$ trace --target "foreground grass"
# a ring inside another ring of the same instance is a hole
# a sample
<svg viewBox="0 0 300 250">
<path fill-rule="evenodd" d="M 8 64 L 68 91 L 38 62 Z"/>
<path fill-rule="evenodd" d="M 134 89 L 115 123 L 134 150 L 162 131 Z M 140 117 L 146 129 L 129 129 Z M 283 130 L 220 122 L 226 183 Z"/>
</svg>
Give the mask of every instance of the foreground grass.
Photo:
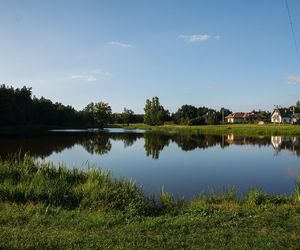
<svg viewBox="0 0 300 250">
<path fill-rule="evenodd" d="M 300 245 L 300 182 L 297 182 L 294 196 L 270 196 L 259 189 L 253 189 L 241 200 L 233 189 L 226 192 L 203 195 L 192 201 L 176 200 L 169 194 L 163 191 L 156 197 L 146 197 L 140 188 L 132 182 L 120 179 L 114 179 L 108 173 L 93 169 L 87 172 L 72 170 L 35 161 L 26 155 L 24 159 L 15 158 L 0 163 L 0 249 L 156 249 L 298 249 Z"/>
<path fill-rule="evenodd" d="M 183 211 L 179 214 L 141 217 L 128 217 L 124 213 L 74 209 L 76 210 L 67 210 L 53 207 L 47 208 L 42 205 L 1 203 L 0 208 L 0 248 L 5 249 L 299 249 L 300 243 L 300 207 L 291 205 L 253 206 L 227 204 L 207 205 Z"/>
<path fill-rule="evenodd" d="M 176 124 L 157 126 L 152 126 L 144 124 L 129 124 L 129 126 L 123 125 L 118 126 L 131 129 L 142 129 L 155 131 L 168 132 L 179 132 L 183 133 L 204 134 L 224 135 L 224 134 L 247 135 L 251 136 L 252 135 L 267 135 L 265 136 L 279 135 L 300 136 L 300 125 L 279 125 L 267 124 L 263 125 L 253 124 L 235 124 L 213 125 L 192 126 L 176 125 Z"/>
</svg>

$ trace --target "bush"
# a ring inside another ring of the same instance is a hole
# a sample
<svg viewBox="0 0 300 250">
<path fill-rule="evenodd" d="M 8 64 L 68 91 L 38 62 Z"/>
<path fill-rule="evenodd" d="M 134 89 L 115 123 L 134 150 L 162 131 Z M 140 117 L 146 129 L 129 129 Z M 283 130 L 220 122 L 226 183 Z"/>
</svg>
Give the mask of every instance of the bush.
<svg viewBox="0 0 300 250">
<path fill-rule="evenodd" d="M 202 117 L 197 117 L 192 119 L 191 118 L 188 122 L 188 125 L 192 126 L 197 125 L 202 125 L 206 124 L 205 121 L 206 120 Z"/>
</svg>

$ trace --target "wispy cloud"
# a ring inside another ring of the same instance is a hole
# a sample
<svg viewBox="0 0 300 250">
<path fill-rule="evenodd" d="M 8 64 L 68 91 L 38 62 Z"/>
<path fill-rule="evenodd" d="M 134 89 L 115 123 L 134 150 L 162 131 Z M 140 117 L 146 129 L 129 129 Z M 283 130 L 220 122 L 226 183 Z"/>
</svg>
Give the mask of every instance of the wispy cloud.
<svg viewBox="0 0 300 250">
<path fill-rule="evenodd" d="M 94 70 L 90 70 L 83 74 L 75 74 L 70 76 L 69 79 L 78 80 L 86 81 L 89 82 L 93 82 L 99 80 L 99 78 L 101 78 L 106 77 L 111 75 L 110 73 L 101 69 L 92 69 Z"/>
<path fill-rule="evenodd" d="M 220 40 L 221 36 L 219 35 L 213 36 L 206 34 L 195 34 L 191 35 L 181 35 L 177 38 L 185 40 L 188 43 L 202 42 L 215 38 L 213 39 Z"/>
<path fill-rule="evenodd" d="M 93 69 L 95 70 L 90 70 L 90 73 L 101 76 L 107 76 L 112 75 L 110 73 L 101 69 Z"/>
<path fill-rule="evenodd" d="M 116 41 L 111 41 L 107 43 L 110 45 L 115 46 L 123 48 L 129 48 L 134 47 L 130 44 L 124 43 Z"/>
<path fill-rule="evenodd" d="M 93 76 L 91 75 L 73 75 L 69 78 L 74 79 L 81 80 L 90 82 L 98 80 Z"/>
<path fill-rule="evenodd" d="M 288 83 L 291 84 L 300 84 L 300 75 L 289 75 L 288 78 Z"/>
</svg>

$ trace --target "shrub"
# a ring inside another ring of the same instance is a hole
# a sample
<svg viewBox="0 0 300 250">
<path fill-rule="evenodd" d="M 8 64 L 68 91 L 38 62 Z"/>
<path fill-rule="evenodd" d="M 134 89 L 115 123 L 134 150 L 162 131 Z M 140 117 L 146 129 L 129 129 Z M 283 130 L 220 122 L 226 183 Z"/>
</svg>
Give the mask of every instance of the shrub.
<svg viewBox="0 0 300 250">
<path fill-rule="evenodd" d="M 205 121 L 206 120 L 202 117 L 197 117 L 192 119 L 191 118 L 188 122 L 188 125 L 192 126 L 197 125 L 202 125 L 206 124 Z"/>
</svg>

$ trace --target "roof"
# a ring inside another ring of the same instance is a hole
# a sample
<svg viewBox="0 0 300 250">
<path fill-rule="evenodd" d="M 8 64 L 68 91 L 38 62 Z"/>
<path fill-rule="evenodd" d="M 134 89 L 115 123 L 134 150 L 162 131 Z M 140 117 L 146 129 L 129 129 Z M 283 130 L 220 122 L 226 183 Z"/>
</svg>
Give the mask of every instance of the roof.
<svg viewBox="0 0 300 250">
<path fill-rule="evenodd" d="M 239 119 L 244 119 L 245 115 L 245 113 L 241 112 L 236 112 L 231 114 L 230 114 L 224 118 L 226 118 L 226 119 L 230 118 Z"/>
<path fill-rule="evenodd" d="M 272 114 L 273 115 L 275 111 L 277 111 L 280 115 L 282 117 L 286 117 L 291 118 L 293 114 L 293 112 L 292 108 L 278 108 L 276 109 L 275 108 Z"/>
</svg>

